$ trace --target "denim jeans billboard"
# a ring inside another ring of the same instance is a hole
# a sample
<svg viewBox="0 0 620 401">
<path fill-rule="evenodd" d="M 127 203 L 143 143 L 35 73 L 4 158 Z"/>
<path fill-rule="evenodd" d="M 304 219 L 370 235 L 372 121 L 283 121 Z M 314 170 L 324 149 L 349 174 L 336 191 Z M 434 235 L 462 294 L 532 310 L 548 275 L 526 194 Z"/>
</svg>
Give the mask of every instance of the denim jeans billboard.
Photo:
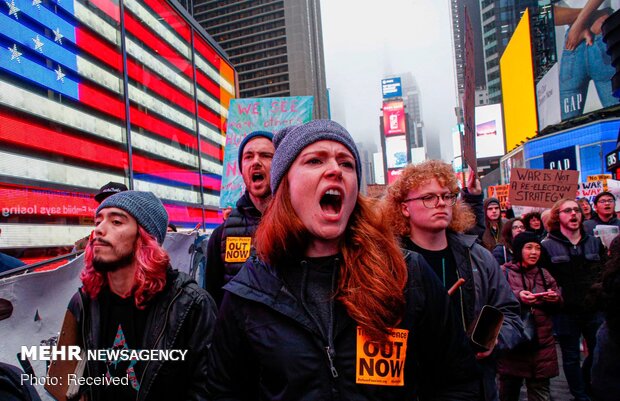
<svg viewBox="0 0 620 401">
<path fill-rule="evenodd" d="M 617 104 L 618 100 L 612 96 L 611 79 L 615 71 L 606 52 L 606 45 L 602 40 L 601 27 L 606 18 L 618 8 L 620 1 L 616 0 L 562 0 L 553 2 L 553 6 L 558 64 L 547 73 L 537 85 L 540 121 L 540 130 L 547 125 L 579 116 L 585 113 Z M 556 102 L 560 107 L 552 107 L 544 102 Z"/>
</svg>

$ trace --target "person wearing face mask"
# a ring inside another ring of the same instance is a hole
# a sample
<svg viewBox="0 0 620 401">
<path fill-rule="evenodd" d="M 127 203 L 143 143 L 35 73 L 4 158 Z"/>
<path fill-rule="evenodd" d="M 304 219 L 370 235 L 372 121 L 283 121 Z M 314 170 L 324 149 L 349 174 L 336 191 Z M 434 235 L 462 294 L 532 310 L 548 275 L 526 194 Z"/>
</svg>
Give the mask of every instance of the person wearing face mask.
<svg viewBox="0 0 620 401">
<path fill-rule="evenodd" d="M 212 400 L 474 400 L 480 395 L 474 357 L 444 289 L 420 255 L 401 250 L 373 202 L 360 194 L 361 162 L 358 151 L 349 133 L 337 123 L 327 120 L 316 120 L 306 124 L 283 129 L 274 135 L 275 154 L 272 161 L 271 186 L 273 197 L 256 232 L 256 255 L 251 256 L 239 273 L 224 287 L 225 293 L 219 312 L 209 362 L 208 389 Z"/>
<path fill-rule="evenodd" d="M 223 295 L 222 287 L 240 270 L 254 245 L 254 234 L 262 216 L 271 198 L 270 177 L 271 164 L 274 152 L 274 147 L 272 141 L 273 133 L 265 131 L 255 131 L 248 134 L 239 145 L 238 163 L 246 190 L 229 213 L 224 213 L 225 220 L 222 224 L 215 228 L 209 239 L 207 247 L 207 259 L 205 273 L 205 287 L 219 306 Z"/>
<path fill-rule="evenodd" d="M 513 241 L 514 259 L 505 265 L 507 279 L 514 293 L 520 301 L 522 310 L 529 310 L 532 315 L 535 326 L 535 338 L 533 343 L 502 353 L 498 359 L 498 367 L 501 401 L 518 401 L 520 396 L 520 390 L 525 379 L 528 401 L 550 401 L 550 378 L 558 375 L 559 371 L 551 314 L 556 310 L 562 301 L 556 281 L 546 270 L 540 267 L 541 247 L 541 240 L 536 234 L 529 232 L 523 232 L 515 236 Z"/>
<path fill-rule="evenodd" d="M 501 238 L 501 243 L 496 246 L 493 250 L 493 255 L 497 260 L 499 265 L 502 266 L 513 259 L 513 239 L 520 233 L 525 232 L 525 226 L 521 218 L 513 218 L 506 223 L 502 229 Z"/>
</svg>

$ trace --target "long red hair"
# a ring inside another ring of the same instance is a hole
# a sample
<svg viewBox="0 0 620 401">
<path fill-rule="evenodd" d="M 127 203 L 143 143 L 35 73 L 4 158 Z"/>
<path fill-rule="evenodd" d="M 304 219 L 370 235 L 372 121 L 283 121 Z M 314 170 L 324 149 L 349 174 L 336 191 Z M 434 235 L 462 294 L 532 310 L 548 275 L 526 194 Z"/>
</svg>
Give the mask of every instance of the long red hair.
<svg viewBox="0 0 620 401">
<path fill-rule="evenodd" d="M 364 330 L 370 339 L 381 342 L 386 341 L 391 329 L 399 323 L 403 315 L 405 304 L 403 292 L 407 279 L 407 270 L 402 252 L 381 215 L 377 213 L 374 201 L 358 194 L 357 203 L 350 218 L 340 246 L 343 257 L 340 271 L 336 298 L 342 302 L 349 314 Z M 260 258 L 277 267 L 285 268 L 286 264 L 303 257 L 310 235 L 294 210 L 290 201 L 289 184 L 286 175 L 263 217 L 255 235 L 256 250 Z"/>
<path fill-rule="evenodd" d="M 166 271 L 170 261 L 167 252 L 158 244 L 157 240 L 140 226 L 138 226 L 138 234 L 135 245 L 135 252 L 134 259 L 136 266 L 134 278 L 133 294 L 136 307 L 140 309 L 144 309 L 149 300 L 155 295 L 163 289 L 166 283 Z M 83 284 L 83 290 L 87 295 L 93 299 L 97 297 L 103 287 L 109 285 L 106 275 L 95 270 L 93 266 L 93 258 L 92 241 L 89 242 L 85 250 L 85 265 L 80 277 Z"/>
</svg>

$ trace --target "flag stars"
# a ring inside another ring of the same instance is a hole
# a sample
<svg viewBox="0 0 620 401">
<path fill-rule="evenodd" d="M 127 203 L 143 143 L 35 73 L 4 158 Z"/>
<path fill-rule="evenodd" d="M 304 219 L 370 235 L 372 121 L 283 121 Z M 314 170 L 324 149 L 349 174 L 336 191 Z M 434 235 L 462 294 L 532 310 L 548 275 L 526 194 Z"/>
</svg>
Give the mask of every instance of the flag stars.
<svg viewBox="0 0 620 401">
<path fill-rule="evenodd" d="M 10 16 L 12 15 L 16 18 L 14 19 L 18 19 L 18 13 L 20 10 L 15 4 L 15 0 L 11 0 L 11 2 L 5 1 L 9 9 L 9 13 L 7 14 Z"/>
<path fill-rule="evenodd" d="M 54 30 L 53 31 L 54 37 L 54 41 L 62 45 L 62 38 L 65 36 L 61 34 L 60 29 L 59 27 Z"/>
<path fill-rule="evenodd" d="M 22 54 L 17 49 L 16 43 L 15 45 L 14 43 L 13 47 L 9 47 L 7 48 L 11 53 L 11 61 L 16 60 L 17 60 L 18 63 L 21 63 L 20 57 Z"/>
<path fill-rule="evenodd" d="M 36 7 L 40 10 L 42 2 L 42 0 L 33 0 L 32 2 L 32 6 L 35 7 Z"/>
<path fill-rule="evenodd" d="M 58 67 L 55 71 L 56 75 L 56 79 L 57 81 L 61 81 L 61 83 L 64 83 L 64 77 L 66 76 L 63 72 L 60 65 L 58 65 Z"/>
<path fill-rule="evenodd" d="M 39 35 L 37 33 L 36 37 L 32 38 L 32 39 L 34 43 L 34 49 L 40 52 L 41 53 L 43 53 L 43 49 L 42 49 L 44 44 L 40 39 Z"/>
</svg>

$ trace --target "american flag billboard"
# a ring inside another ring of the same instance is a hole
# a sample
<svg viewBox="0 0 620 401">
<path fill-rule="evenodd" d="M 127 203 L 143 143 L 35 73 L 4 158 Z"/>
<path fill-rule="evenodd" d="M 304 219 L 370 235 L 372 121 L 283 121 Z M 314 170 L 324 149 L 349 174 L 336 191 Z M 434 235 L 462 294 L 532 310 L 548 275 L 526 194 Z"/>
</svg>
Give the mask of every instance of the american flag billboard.
<svg viewBox="0 0 620 401">
<path fill-rule="evenodd" d="M 193 227 L 200 223 L 207 229 L 219 224 L 218 207 L 229 100 L 236 96 L 236 74 L 224 54 L 196 24 L 191 22 L 170 2 L 159 0 L 11 0 L 0 3 L 0 229 L 0 249 L 43 246 L 67 246 L 89 232 L 96 203 L 91 196 L 108 181 L 123 182 L 134 189 L 152 191 L 164 201 L 172 222 L 181 227 Z"/>
</svg>

